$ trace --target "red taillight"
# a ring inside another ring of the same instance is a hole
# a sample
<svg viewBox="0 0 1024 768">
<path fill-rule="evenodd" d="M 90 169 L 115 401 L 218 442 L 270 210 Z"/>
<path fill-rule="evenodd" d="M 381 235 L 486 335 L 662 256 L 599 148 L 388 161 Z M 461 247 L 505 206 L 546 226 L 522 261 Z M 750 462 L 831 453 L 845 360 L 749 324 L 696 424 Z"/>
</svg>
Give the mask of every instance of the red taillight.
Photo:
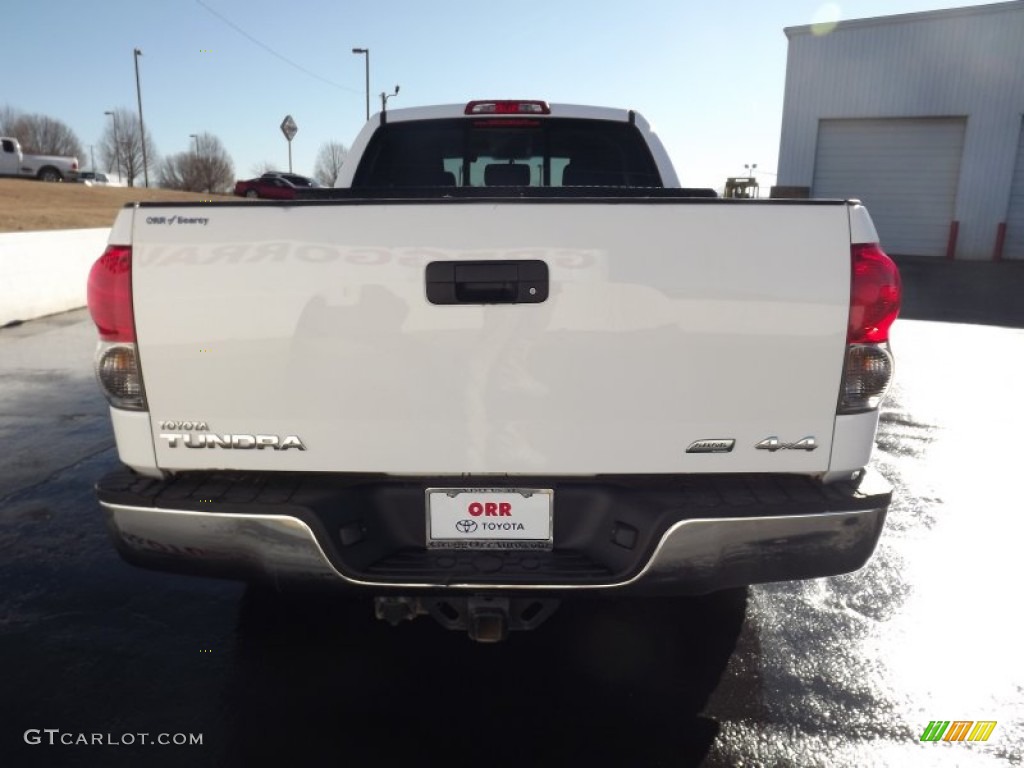
<svg viewBox="0 0 1024 768">
<path fill-rule="evenodd" d="M 519 115 L 524 114 L 529 115 L 550 114 L 550 107 L 546 102 L 537 100 L 479 100 L 469 102 L 465 108 L 464 115 Z"/>
<path fill-rule="evenodd" d="M 135 342 L 135 331 L 132 298 L 131 265 L 131 246 L 109 246 L 93 266 L 88 279 L 88 307 L 101 339 L 105 341 Z"/>
<path fill-rule="evenodd" d="M 852 267 L 850 308 L 847 340 L 849 344 L 887 342 L 889 330 L 899 313 L 902 292 L 899 272 L 895 264 L 876 243 L 868 244 L 855 244 L 851 246 Z"/>
</svg>

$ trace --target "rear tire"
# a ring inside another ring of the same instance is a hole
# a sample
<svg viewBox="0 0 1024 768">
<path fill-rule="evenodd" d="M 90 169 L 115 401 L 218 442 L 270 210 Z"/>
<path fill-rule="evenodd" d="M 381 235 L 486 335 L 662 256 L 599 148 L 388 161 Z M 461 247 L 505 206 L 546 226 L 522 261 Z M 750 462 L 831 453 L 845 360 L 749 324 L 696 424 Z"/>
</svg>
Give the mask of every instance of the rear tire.
<svg viewBox="0 0 1024 768">
<path fill-rule="evenodd" d="M 39 170 L 37 174 L 38 179 L 45 182 L 59 182 L 63 180 L 61 173 L 55 168 L 50 165 Z"/>
</svg>

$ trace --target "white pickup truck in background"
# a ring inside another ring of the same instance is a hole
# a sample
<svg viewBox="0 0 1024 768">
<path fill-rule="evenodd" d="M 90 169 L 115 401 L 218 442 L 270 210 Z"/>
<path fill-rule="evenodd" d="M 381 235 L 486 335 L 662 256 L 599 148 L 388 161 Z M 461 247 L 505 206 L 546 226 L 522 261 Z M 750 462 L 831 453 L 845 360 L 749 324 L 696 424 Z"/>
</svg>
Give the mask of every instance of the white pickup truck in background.
<svg viewBox="0 0 1024 768">
<path fill-rule="evenodd" d="M 17 139 L 10 137 L 0 137 L 0 176 L 11 176 L 28 177 L 51 182 L 74 181 L 77 177 L 79 167 L 78 158 L 30 154 L 24 153 Z"/>
<path fill-rule="evenodd" d="M 632 111 L 522 101 L 493 101 L 391 111 L 373 117 L 355 140 L 337 189 L 312 190 L 287 203 L 138 204 L 124 208 L 89 279 L 89 307 L 100 334 L 96 366 L 124 467 L 98 480 L 97 493 L 121 556 L 137 565 L 186 573 L 341 588 L 375 597 L 377 615 L 393 622 L 425 613 L 482 641 L 539 625 L 566 596 L 583 593 L 652 595 L 704 593 L 759 582 L 827 576 L 857 569 L 871 556 L 883 525 L 892 490 L 868 465 L 883 398 L 893 375 L 887 333 L 899 310 L 900 275 L 882 249 L 868 213 L 857 201 L 721 200 L 708 190 L 682 190 L 663 147 L 645 120 Z"/>
</svg>

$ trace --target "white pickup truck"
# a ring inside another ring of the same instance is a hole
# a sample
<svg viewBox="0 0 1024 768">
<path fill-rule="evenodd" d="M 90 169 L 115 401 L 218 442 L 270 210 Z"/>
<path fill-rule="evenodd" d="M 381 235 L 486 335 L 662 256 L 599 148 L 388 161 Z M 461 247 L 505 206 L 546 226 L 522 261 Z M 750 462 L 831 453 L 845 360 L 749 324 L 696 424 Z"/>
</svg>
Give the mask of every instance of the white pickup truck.
<svg viewBox="0 0 1024 768">
<path fill-rule="evenodd" d="M 483 641 L 538 625 L 566 596 L 597 592 L 635 595 L 704 593 L 759 582 L 820 577 L 856 570 L 869 559 L 882 529 L 892 490 L 868 465 L 884 394 L 894 371 L 887 333 L 899 310 L 901 284 L 864 207 L 852 200 L 721 200 L 708 190 L 682 190 L 661 143 L 644 119 L 630 111 L 519 100 L 395 110 L 371 118 L 354 143 L 337 189 L 313 190 L 288 203 L 136 204 L 122 210 L 89 279 L 89 306 L 100 335 L 95 367 L 111 413 L 122 468 L 100 479 L 96 490 L 118 550 L 131 563 L 175 572 L 342 588 L 375 597 L 377 616 L 395 622 L 426 613 Z"/>
<path fill-rule="evenodd" d="M 79 166 L 77 158 L 69 157 L 28 154 L 24 153 L 17 139 L 10 137 L 0 137 L 0 176 L 14 176 L 36 178 L 43 181 L 56 182 L 67 180 L 72 181 L 77 178 Z"/>
</svg>

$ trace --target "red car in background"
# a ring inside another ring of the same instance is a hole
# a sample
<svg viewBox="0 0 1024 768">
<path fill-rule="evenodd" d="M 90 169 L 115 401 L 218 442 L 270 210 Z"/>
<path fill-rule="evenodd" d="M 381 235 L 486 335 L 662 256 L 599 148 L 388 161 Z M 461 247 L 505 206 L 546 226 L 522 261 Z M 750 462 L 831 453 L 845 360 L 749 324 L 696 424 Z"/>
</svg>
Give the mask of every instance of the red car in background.
<svg viewBox="0 0 1024 768">
<path fill-rule="evenodd" d="M 252 198 L 286 200 L 296 198 L 298 190 L 320 187 L 315 180 L 296 174 L 276 172 L 268 172 L 257 178 L 237 182 L 234 189 L 234 195 Z"/>
</svg>

